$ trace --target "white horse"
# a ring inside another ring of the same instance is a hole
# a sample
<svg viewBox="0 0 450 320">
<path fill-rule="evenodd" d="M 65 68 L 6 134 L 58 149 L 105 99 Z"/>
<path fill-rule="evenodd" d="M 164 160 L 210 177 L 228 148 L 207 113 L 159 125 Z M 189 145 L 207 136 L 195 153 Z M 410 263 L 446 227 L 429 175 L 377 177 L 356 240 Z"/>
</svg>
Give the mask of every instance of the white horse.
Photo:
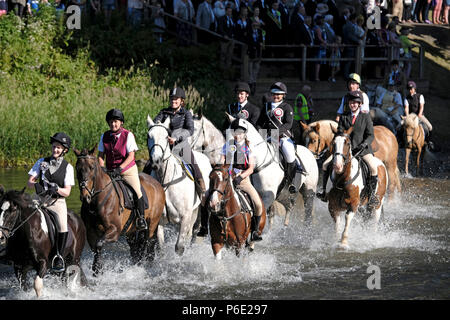
<svg viewBox="0 0 450 320">
<path fill-rule="evenodd" d="M 189 142 L 193 150 L 204 153 L 209 159 L 212 165 L 216 164 L 220 162 L 221 156 L 222 148 L 225 143 L 225 139 L 221 131 L 214 126 L 212 122 L 205 117 L 201 112 L 201 111 L 197 114 L 195 114 L 190 110 L 193 114 L 194 124 L 194 131 L 193 135 L 189 137 Z"/>
<path fill-rule="evenodd" d="M 180 228 L 175 249 L 178 254 L 182 255 L 185 249 L 186 243 L 192 239 L 193 227 L 196 221 L 198 208 L 200 200 L 196 193 L 194 182 L 185 172 L 182 166 L 180 158 L 176 157 L 172 152 L 167 139 L 170 133 L 169 125 L 170 119 L 168 117 L 164 123 L 155 123 L 148 115 L 147 119 L 148 131 L 148 146 L 149 152 L 152 162 L 156 169 L 152 171 L 152 175 L 159 181 L 165 190 L 166 198 L 166 206 L 163 214 L 164 218 L 162 224 L 171 223 L 176 225 Z M 212 169 L 208 158 L 204 155 L 194 151 L 195 157 L 202 174 L 206 186 L 209 186 L 209 175 Z M 158 229 L 158 239 L 160 243 L 164 243 L 164 234 L 161 225 Z"/>
<path fill-rule="evenodd" d="M 278 189 L 285 175 L 278 156 L 280 150 L 275 150 L 272 144 L 267 142 L 250 122 L 245 121 L 248 127 L 247 138 L 252 145 L 252 150 L 256 160 L 255 170 L 251 177 L 253 185 L 259 192 L 263 200 L 265 207 L 268 208 L 271 226 L 273 223 L 274 213 L 271 207 L 275 199 L 286 207 L 286 212 L 284 224 L 288 225 L 291 211 L 295 204 L 298 195 L 297 193 L 291 194 L 284 188 L 278 195 Z M 314 201 L 319 175 L 317 163 L 313 153 L 303 146 L 299 145 L 295 149 L 304 167 L 306 174 L 297 172 L 293 182 L 297 189 L 303 197 L 306 223 L 310 223 L 313 215 L 314 207 Z M 230 123 L 236 118 L 228 115 Z"/>
</svg>

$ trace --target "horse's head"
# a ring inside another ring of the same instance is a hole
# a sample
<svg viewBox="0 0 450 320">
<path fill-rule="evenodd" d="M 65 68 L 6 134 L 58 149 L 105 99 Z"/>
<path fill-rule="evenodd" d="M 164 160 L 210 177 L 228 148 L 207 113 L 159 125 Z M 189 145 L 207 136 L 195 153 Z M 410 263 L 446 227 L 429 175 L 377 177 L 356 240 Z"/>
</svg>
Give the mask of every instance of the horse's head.
<svg viewBox="0 0 450 320">
<path fill-rule="evenodd" d="M 224 210 L 224 205 L 226 201 L 225 197 L 232 188 L 231 179 L 228 170 L 230 165 L 221 165 L 219 164 L 214 166 L 209 176 L 210 182 L 210 187 L 209 200 L 207 204 L 211 212 L 217 213 Z"/>
<path fill-rule="evenodd" d="M 171 134 L 170 127 L 169 129 L 170 121 L 169 117 L 162 123 L 158 122 L 154 123 L 152 119 L 148 116 L 147 118 L 148 130 L 147 143 L 150 157 L 152 161 L 152 169 L 156 170 L 162 167 L 164 161 L 167 159 L 171 152 L 169 143 L 168 138 Z"/>
<path fill-rule="evenodd" d="M 410 149 L 412 146 L 414 141 L 413 140 L 415 130 L 419 127 L 419 118 L 416 114 L 412 113 L 406 116 L 401 116 L 402 118 L 402 122 L 401 122 L 404 128 L 404 131 L 406 143 L 406 147 Z"/>
<path fill-rule="evenodd" d="M 316 159 L 320 159 L 323 155 L 328 149 L 327 147 L 331 146 L 332 141 L 334 136 L 333 129 L 338 128 L 335 122 L 324 120 L 321 121 L 318 121 L 308 125 L 302 122 L 300 122 L 303 129 L 303 138 L 305 142 L 306 147 L 312 152 Z"/>
<path fill-rule="evenodd" d="M 353 130 L 353 126 L 351 128 L 343 132 L 337 132 L 334 138 L 331 151 L 333 155 L 333 167 L 336 173 L 341 174 L 346 166 L 351 160 L 351 149 L 352 151 L 350 135 Z"/>
<path fill-rule="evenodd" d="M 80 151 L 74 148 L 74 152 L 77 157 L 76 168 L 77 180 L 78 178 L 80 193 L 80 201 L 86 200 L 87 203 L 90 203 L 95 192 L 95 179 L 100 169 L 100 165 L 98 159 L 95 155 L 97 145 L 95 145 L 90 151 L 86 149 Z"/>
<path fill-rule="evenodd" d="M 201 108 L 200 109 L 198 113 L 194 113 L 191 108 L 189 111 L 192 113 L 194 122 L 194 130 L 193 135 L 189 137 L 189 139 L 191 146 L 194 150 L 201 151 L 202 149 L 207 147 L 209 142 L 206 137 L 206 127 L 205 118 L 202 113 Z"/>
<path fill-rule="evenodd" d="M 5 250 L 7 246 L 8 240 L 13 234 L 14 227 L 19 223 L 19 218 L 21 210 L 28 208 L 30 202 L 32 202 L 31 197 L 27 194 L 25 194 L 25 188 L 21 191 L 12 190 L 5 192 L 4 188 L 0 186 L 0 256 L 5 255 Z"/>
</svg>

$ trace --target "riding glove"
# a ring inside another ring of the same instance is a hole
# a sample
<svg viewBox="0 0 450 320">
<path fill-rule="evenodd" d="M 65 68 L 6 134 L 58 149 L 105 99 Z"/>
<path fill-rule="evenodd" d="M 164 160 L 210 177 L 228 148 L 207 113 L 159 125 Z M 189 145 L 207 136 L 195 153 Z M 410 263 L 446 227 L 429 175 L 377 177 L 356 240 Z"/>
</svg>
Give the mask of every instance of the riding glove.
<svg viewBox="0 0 450 320">
<path fill-rule="evenodd" d="M 367 146 L 367 143 L 364 142 L 362 143 L 353 150 L 353 153 L 356 154 L 363 150 L 367 148 L 368 144 Z"/>
<path fill-rule="evenodd" d="M 114 168 L 112 171 L 114 176 L 118 176 L 117 177 L 121 175 L 122 169 L 121 167 L 116 167 L 118 168 Z"/>
<path fill-rule="evenodd" d="M 51 185 L 49 186 L 47 191 L 48 195 L 53 196 L 59 196 L 58 191 L 57 193 L 58 189 L 58 186 L 56 185 Z"/>
<path fill-rule="evenodd" d="M 238 176 L 233 179 L 233 183 L 234 187 L 235 187 L 239 186 L 243 179 L 241 176 Z"/>
</svg>

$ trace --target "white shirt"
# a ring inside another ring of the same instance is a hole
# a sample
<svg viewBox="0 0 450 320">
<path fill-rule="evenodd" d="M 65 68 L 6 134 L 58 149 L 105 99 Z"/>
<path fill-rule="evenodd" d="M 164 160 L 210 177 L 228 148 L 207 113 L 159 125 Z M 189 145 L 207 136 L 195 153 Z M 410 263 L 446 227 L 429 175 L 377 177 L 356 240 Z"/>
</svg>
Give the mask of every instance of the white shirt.
<svg viewBox="0 0 450 320">
<path fill-rule="evenodd" d="M 64 180 L 64 186 L 71 186 L 75 185 L 74 176 L 74 172 L 73 167 L 69 162 L 66 169 L 66 174 Z M 44 158 L 40 158 L 33 166 L 31 170 L 27 173 L 31 176 L 38 178 L 41 172 L 40 168 L 41 164 L 44 160 Z"/>
<path fill-rule="evenodd" d="M 369 99 L 366 93 L 364 92 L 362 92 L 363 96 L 363 103 L 361 106 L 361 112 L 366 113 L 368 113 L 370 109 L 369 108 Z M 345 96 L 344 96 L 341 101 L 340 107 L 339 108 L 337 112 L 339 115 L 343 114 L 344 110 L 344 102 Z"/>
<path fill-rule="evenodd" d="M 127 153 L 134 152 L 138 150 L 139 150 L 134 137 L 133 133 L 129 132 L 127 137 L 126 148 Z M 104 152 L 103 135 L 104 134 L 102 134 L 98 147 L 98 151 L 100 152 Z M 121 134 L 118 134 L 117 137 L 119 138 Z"/>
</svg>

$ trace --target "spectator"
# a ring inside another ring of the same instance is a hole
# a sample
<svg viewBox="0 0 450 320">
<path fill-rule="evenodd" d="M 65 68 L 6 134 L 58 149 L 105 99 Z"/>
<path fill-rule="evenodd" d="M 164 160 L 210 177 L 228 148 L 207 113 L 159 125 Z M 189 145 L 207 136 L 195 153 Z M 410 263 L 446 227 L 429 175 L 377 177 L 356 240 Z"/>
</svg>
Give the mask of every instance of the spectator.
<svg viewBox="0 0 450 320">
<path fill-rule="evenodd" d="M 225 11 L 227 1 L 225 0 L 217 0 L 214 4 L 214 13 L 217 20 L 221 17 L 225 15 Z"/>
<path fill-rule="evenodd" d="M 191 0 L 178 0 L 175 7 L 174 11 L 174 15 L 188 22 L 192 23 L 195 15 L 195 11 Z M 187 46 L 191 44 L 192 38 L 192 26 L 188 24 L 181 21 L 177 21 L 177 33 L 178 37 L 177 41 L 178 45 Z"/>
<path fill-rule="evenodd" d="M 260 28 L 260 24 L 256 21 L 252 21 L 251 26 L 252 26 L 251 30 L 248 34 L 248 38 L 247 42 L 248 46 L 249 68 L 249 84 L 251 91 L 251 95 L 255 94 L 256 88 L 256 83 L 259 72 L 262 54 L 265 38 L 261 29 Z"/>
<path fill-rule="evenodd" d="M 290 31 L 291 36 L 289 40 L 294 44 L 302 44 L 304 41 L 304 28 L 305 18 L 306 14 L 304 6 L 297 6 L 296 11 L 292 16 L 291 18 L 291 22 L 290 26 L 291 32 Z M 297 55 L 297 56 L 301 56 L 301 52 L 300 51 Z M 312 42 L 311 40 L 310 43 Z"/>
<path fill-rule="evenodd" d="M 30 16 L 35 14 L 35 13 L 39 11 L 39 6 L 40 0 L 28 0 L 27 3 L 27 7 L 28 13 Z"/>
<path fill-rule="evenodd" d="M 330 63 L 331 71 L 331 75 L 329 79 L 328 80 L 333 83 L 336 82 L 335 78 L 336 74 L 340 71 L 340 65 L 341 51 L 341 47 L 340 47 L 342 40 L 340 36 L 336 36 L 336 41 L 331 47 L 331 54 L 330 58 L 332 59 Z"/>
<path fill-rule="evenodd" d="M 306 14 L 312 17 L 313 21 L 314 20 L 314 16 L 316 13 L 317 5 L 317 1 L 315 0 L 308 0 L 307 2 L 306 0 L 305 6 Z"/>
<path fill-rule="evenodd" d="M 21 19 L 23 16 L 24 10 L 26 6 L 27 2 L 26 0 L 11 0 L 12 7 L 12 11 L 13 9 L 15 15 L 20 17 Z"/>
<path fill-rule="evenodd" d="M 409 40 L 408 35 L 411 29 L 408 27 L 402 27 L 400 31 L 401 34 L 399 38 L 401 42 L 402 46 L 400 53 L 400 56 L 408 59 L 412 58 L 412 50 L 411 50 L 413 46 L 411 41 Z M 409 61 L 404 61 L 404 68 L 403 68 L 405 76 L 406 79 L 410 77 L 411 69 L 411 62 Z M 403 55 L 402 53 L 403 50 Z"/>
<path fill-rule="evenodd" d="M 153 6 L 151 14 L 151 18 L 154 26 L 153 31 L 155 35 L 158 42 L 161 43 L 163 42 L 163 33 L 165 32 L 166 26 L 165 20 L 164 17 L 164 10 L 161 6 L 161 2 L 160 1 L 152 0 L 152 4 Z"/>
<path fill-rule="evenodd" d="M 376 101 L 375 108 L 372 108 L 371 113 L 374 122 L 379 123 L 386 127 L 390 130 L 396 135 L 398 130 L 401 125 L 401 118 L 404 114 L 404 112 L 401 94 L 396 90 L 396 86 L 391 83 L 387 86 L 387 90 L 382 91 L 378 97 Z"/>
<path fill-rule="evenodd" d="M 343 37 L 343 28 L 347 21 L 350 16 L 350 11 L 348 7 L 347 7 L 343 9 L 341 15 L 337 21 L 334 21 L 335 27 L 334 29 L 337 35 L 341 36 L 342 39 Z"/>
<path fill-rule="evenodd" d="M 248 17 L 248 8 L 245 6 L 241 6 L 240 10 L 238 11 L 240 12 L 239 17 L 236 22 L 236 26 L 235 35 L 236 40 L 243 42 L 247 42 L 247 37 L 251 27 L 250 19 Z"/>
<path fill-rule="evenodd" d="M 444 24 L 448 25 L 449 23 L 448 19 L 449 15 L 450 5 L 450 0 L 445 0 L 446 2 L 444 12 Z"/>
<path fill-rule="evenodd" d="M 359 36 L 357 27 L 356 20 L 357 16 L 352 13 L 343 28 L 343 43 L 350 46 L 345 47 L 343 54 L 344 58 L 355 58 L 356 52 L 356 47 L 363 43 L 363 37 Z M 343 68 L 343 74 L 344 78 L 348 78 L 353 61 L 345 61 Z"/>
<path fill-rule="evenodd" d="M 233 41 L 235 34 L 235 23 L 232 16 L 233 12 L 232 6 L 228 5 L 226 8 L 226 14 L 218 19 L 218 33 L 224 36 L 226 38 L 220 42 L 221 55 L 220 56 L 222 64 L 225 69 L 229 69 L 231 66 L 231 59 L 233 54 L 234 46 L 234 41 Z"/>
<path fill-rule="evenodd" d="M 441 24 L 440 19 L 441 12 L 442 6 L 442 4 L 443 0 L 435 0 L 435 5 L 433 10 L 432 19 L 433 24 Z"/>
<path fill-rule="evenodd" d="M 91 0 L 90 3 L 90 8 L 89 13 L 90 21 L 95 22 L 96 22 L 97 18 L 101 13 L 101 0 Z"/>
<path fill-rule="evenodd" d="M 328 43 L 331 44 L 336 42 L 336 34 L 333 28 L 333 23 L 334 19 L 332 15 L 326 15 L 324 18 L 324 27 Z"/>
<path fill-rule="evenodd" d="M 367 33 L 367 29 L 365 24 L 365 20 L 363 16 L 364 15 L 359 14 L 356 20 L 356 28 L 358 37 L 362 37 L 362 40 L 361 45 L 362 43 L 361 50 L 361 58 L 363 58 L 365 53 L 365 50 L 364 46 L 366 42 Z"/>
<path fill-rule="evenodd" d="M 116 0 L 103 0 L 102 3 L 103 3 L 103 7 L 105 18 L 105 23 L 108 27 L 109 25 L 111 20 L 111 16 L 113 11 L 116 10 Z"/>
<path fill-rule="evenodd" d="M 255 7 L 253 11 L 253 16 L 249 19 L 253 22 L 255 22 L 259 23 L 259 28 L 261 28 L 261 30 L 265 25 L 264 21 L 261 19 L 260 15 L 261 11 L 259 7 Z"/>
<path fill-rule="evenodd" d="M 0 0 L 0 17 L 7 14 L 8 10 L 8 4 L 7 0 Z"/>
<path fill-rule="evenodd" d="M 266 41 L 268 45 L 278 45 L 283 44 L 283 39 L 286 37 L 283 33 L 283 28 L 281 18 L 281 14 L 278 10 L 279 5 L 277 0 L 272 0 L 271 4 L 270 9 L 267 10 L 266 33 Z M 270 48 L 269 55 L 274 56 L 275 54 L 275 50 Z"/>
<path fill-rule="evenodd" d="M 392 13 L 393 16 L 397 16 L 400 22 L 401 20 L 402 22 L 403 14 L 403 0 L 392 0 L 393 4 Z"/>
<path fill-rule="evenodd" d="M 303 137 L 303 131 L 302 127 L 299 122 L 301 121 L 307 124 L 312 123 L 312 118 L 315 114 L 313 108 L 313 100 L 310 86 L 304 85 L 299 93 L 296 97 L 294 102 L 293 109 L 293 117 L 292 132 L 294 136 L 294 143 L 304 145 L 302 135 Z"/>
<path fill-rule="evenodd" d="M 392 58 L 395 59 L 399 59 L 400 52 L 401 42 L 398 35 L 396 31 L 396 24 L 392 22 L 388 24 L 388 33 L 389 45 L 393 46 L 393 51 Z"/>
<path fill-rule="evenodd" d="M 196 25 L 214 32 L 216 31 L 216 20 L 211 4 L 211 0 L 205 0 L 198 6 L 196 20 Z M 202 42 L 208 44 L 213 40 L 209 33 L 199 30 L 198 35 L 201 41 Z"/>
<path fill-rule="evenodd" d="M 392 60 L 391 64 L 391 68 L 390 72 L 386 74 L 383 84 L 383 87 L 386 88 L 390 85 L 393 85 L 397 91 L 403 94 L 404 97 L 404 93 L 403 91 L 405 87 L 406 89 L 406 79 L 405 75 L 400 69 L 398 60 Z"/>
<path fill-rule="evenodd" d="M 324 26 L 324 17 L 321 15 L 317 15 L 315 21 L 315 25 L 313 29 L 314 31 L 314 36 L 315 44 L 321 46 L 316 49 L 316 58 L 321 59 L 326 58 L 327 42 L 326 33 Z M 320 68 L 321 64 L 325 64 L 328 62 L 319 60 L 315 62 L 315 76 L 314 81 L 320 81 Z"/>
<path fill-rule="evenodd" d="M 128 0 L 127 5 L 127 18 L 128 24 L 134 27 L 135 28 L 140 26 L 142 22 L 143 12 L 143 0 Z"/>
</svg>

